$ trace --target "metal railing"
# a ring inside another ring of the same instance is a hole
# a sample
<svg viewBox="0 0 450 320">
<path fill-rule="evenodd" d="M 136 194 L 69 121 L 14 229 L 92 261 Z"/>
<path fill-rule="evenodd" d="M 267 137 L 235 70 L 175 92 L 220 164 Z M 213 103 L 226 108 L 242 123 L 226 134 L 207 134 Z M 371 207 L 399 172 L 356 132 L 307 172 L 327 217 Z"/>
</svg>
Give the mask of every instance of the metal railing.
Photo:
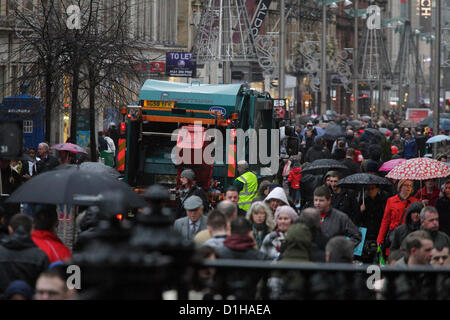
<svg viewBox="0 0 450 320">
<path fill-rule="evenodd" d="M 387 266 L 329 263 L 266 262 L 262 261 L 217 259 L 219 260 L 206 260 L 194 266 L 196 271 L 193 277 L 193 287 L 205 294 L 203 299 L 244 300 L 252 299 L 271 300 L 314 300 L 318 299 L 343 300 L 445 300 L 450 299 L 450 267 L 412 266 L 405 268 L 394 266 Z M 199 272 L 209 269 L 215 275 L 206 279 L 198 276 Z"/>
</svg>

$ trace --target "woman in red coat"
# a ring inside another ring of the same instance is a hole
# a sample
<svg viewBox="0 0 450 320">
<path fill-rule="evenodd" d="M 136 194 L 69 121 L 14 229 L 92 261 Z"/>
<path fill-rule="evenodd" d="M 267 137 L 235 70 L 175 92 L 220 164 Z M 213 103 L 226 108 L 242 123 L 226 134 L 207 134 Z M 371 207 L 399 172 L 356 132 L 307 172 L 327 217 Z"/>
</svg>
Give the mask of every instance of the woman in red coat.
<svg viewBox="0 0 450 320">
<path fill-rule="evenodd" d="M 384 243 L 387 233 L 400 225 L 404 224 L 406 214 L 404 214 L 411 203 L 419 200 L 411 196 L 413 189 L 413 181 L 409 180 L 400 180 L 397 187 L 399 193 L 392 197 L 388 198 L 385 209 L 379 232 L 377 239 L 377 243 L 380 245 Z"/>
</svg>

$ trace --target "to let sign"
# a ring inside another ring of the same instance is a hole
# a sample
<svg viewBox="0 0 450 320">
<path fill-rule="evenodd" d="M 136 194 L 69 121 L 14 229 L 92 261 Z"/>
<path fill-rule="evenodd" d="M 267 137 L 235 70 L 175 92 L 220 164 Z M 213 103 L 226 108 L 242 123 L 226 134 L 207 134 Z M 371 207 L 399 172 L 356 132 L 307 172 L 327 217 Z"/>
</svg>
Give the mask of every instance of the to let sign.
<svg viewBox="0 0 450 320">
<path fill-rule="evenodd" d="M 196 58 L 194 54 L 186 52 L 166 52 L 166 75 L 176 77 L 196 77 Z"/>
</svg>

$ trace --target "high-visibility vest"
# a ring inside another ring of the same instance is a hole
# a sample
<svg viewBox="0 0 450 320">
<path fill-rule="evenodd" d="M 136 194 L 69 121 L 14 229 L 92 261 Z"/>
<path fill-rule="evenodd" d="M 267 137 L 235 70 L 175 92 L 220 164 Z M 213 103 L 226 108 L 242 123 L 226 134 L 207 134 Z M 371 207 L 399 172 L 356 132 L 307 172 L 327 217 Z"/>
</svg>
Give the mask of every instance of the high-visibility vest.
<svg viewBox="0 0 450 320">
<path fill-rule="evenodd" d="M 250 208 L 253 199 L 257 196 L 258 188 L 258 183 L 257 178 L 255 174 L 249 171 L 247 171 L 236 179 L 244 184 L 243 188 L 239 194 L 239 198 L 238 207 L 246 211 Z"/>
</svg>

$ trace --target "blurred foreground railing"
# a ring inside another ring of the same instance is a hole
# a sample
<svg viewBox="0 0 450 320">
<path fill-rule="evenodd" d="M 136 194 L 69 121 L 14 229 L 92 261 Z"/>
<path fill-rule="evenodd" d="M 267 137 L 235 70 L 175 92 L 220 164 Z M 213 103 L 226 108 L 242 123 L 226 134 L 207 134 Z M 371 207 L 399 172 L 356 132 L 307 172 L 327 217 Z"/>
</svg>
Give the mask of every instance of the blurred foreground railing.
<svg viewBox="0 0 450 320">
<path fill-rule="evenodd" d="M 402 300 L 446 300 L 450 298 L 450 267 L 435 268 L 431 266 L 417 266 L 405 268 L 386 266 L 380 267 L 376 265 L 332 264 L 283 262 L 273 263 L 269 262 L 246 260 L 205 260 L 200 264 L 195 266 L 195 270 L 193 278 L 193 289 L 202 293 L 204 299 L 254 299 L 271 300 L 298 299 L 313 300 L 317 299 L 350 300 L 369 300 L 373 299 Z"/>
</svg>

